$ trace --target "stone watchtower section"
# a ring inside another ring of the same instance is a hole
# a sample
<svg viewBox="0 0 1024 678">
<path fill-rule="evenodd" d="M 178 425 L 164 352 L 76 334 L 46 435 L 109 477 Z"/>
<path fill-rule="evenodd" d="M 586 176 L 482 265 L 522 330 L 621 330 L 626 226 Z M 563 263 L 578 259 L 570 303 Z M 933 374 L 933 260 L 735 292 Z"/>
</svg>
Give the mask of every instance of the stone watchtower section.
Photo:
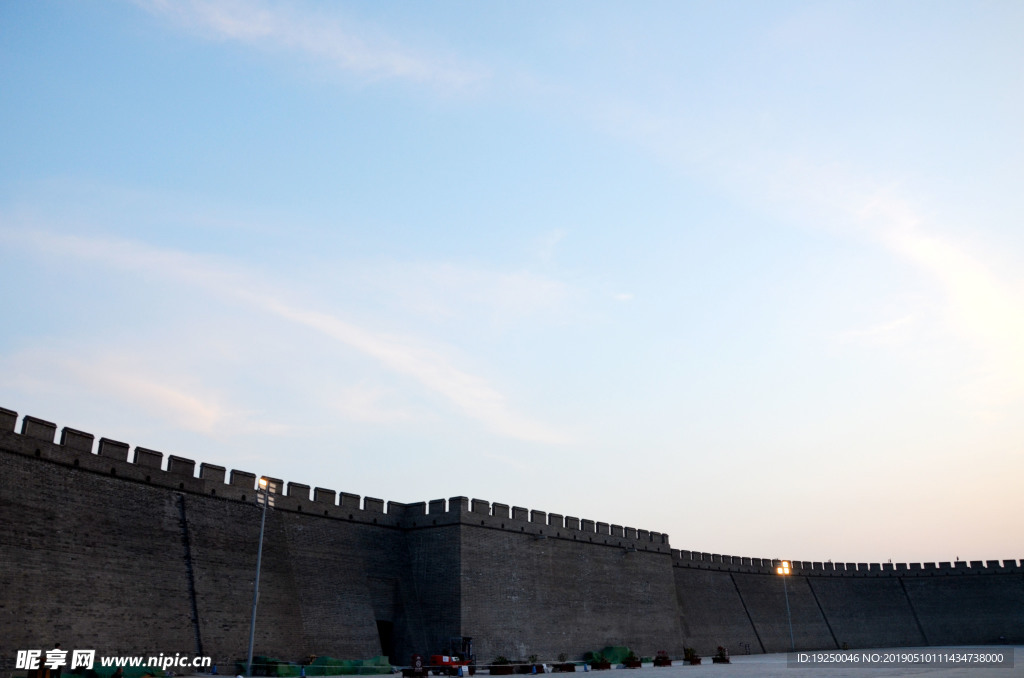
<svg viewBox="0 0 1024 678">
<path fill-rule="evenodd" d="M 20 420 L 12 410 L 0 409 L 0 654 L 0 662 L 10 663 L 18 650 L 50 647 L 58 641 L 66 648 L 92 648 L 100 655 L 154 653 L 208 655 L 228 670 L 246 653 L 260 523 L 256 475 L 92 435 L 27 415 Z M 458 535 L 440 534 L 425 552 L 401 528 L 403 504 L 270 478 L 271 508 L 267 517 L 256 635 L 256 652 L 293 660 L 313 654 L 365 659 L 385 653 L 398 662 L 415 650 L 426 652 L 459 631 L 457 598 L 437 594 L 457 581 Z"/>
<path fill-rule="evenodd" d="M 407 504 L 270 478 L 271 509 L 267 519 L 256 643 L 258 652 L 290 658 L 312 653 L 360 659 L 385 653 L 401 664 L 413 653 L 445 651 L 452 636 L 473 636 L 481 661 L 497 656 L 578 654 L 610 644 L 672 649 L 677 627 L 667 534 L 462 497 Z M 53 642 L 118 653 L 149 651 L 208 654 L 225 663 L 238 658 L 246 646 L 259 523 L 256 475 L 94 435 L 30 416 L 0 408 L 0 495 L 5 514 L 0 526 L 0 545 L 10 565 L 0 572 L 0 588 L 10 593 L 0 613 L 0 656 Z M 590 627 L 575 620 L 579 602 L 596 615 Z M 650 620 L 649 629 L 623 620 L 634 613 Z M 556 641 L 555 626 L 575 632 Z"/>
<path fill-rule="evenodd" d="M 499 656 L 553 660 L 562 653 L 573 659 L 608 645 L 627 645 L 642 656 L 665 650 L 678 657 L 687 646 L 709 655 L 721 644 L 738 653 L 788 650 L 785 601 L 774 561 L 671 549 L 667 534 L 466 497 L 404 504 L 270 477 L 271 508 L 267 517 L 255 652 L 295 660 L 311 654 L 360 659 L 385 653 L 396 665 L 408 662 L 410 654 L 446 652 L 450 637 L 471 635 L 481 664 Z M 95 648 L 99 654 L 179 653 L 211 656 L 223 666 L 242 656 L 246 647 L 259 526 L 256 475 L 105 438 L 29 416 L 0 408 L 0 663 L 9 662 L 17 650 L 48 647 Z M 787 582 L 798 649 L 1024 641 L 1024 569 L 1014 560 L 910 565 L 794 562 Z"/>
</svg>

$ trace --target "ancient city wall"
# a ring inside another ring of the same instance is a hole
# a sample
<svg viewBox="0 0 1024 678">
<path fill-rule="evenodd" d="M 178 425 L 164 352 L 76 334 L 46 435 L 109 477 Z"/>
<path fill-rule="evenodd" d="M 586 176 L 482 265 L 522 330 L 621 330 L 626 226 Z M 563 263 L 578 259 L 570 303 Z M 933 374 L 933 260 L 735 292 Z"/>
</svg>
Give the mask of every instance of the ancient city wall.
<svg viewBox="0 0 1024 678">
<path fill-rule="evenodd" d="M 793 562 L 787 584 L 796 649 L 819 649 L 1005 643 L 1024 643 L 1024 564 L 1016 560 L 947 563 L 849 563 Z M 775 573 L 781 561 L 672 550 L 685 643 L 706 653 L 721 645 L 744 649 L 749 642 L 752 652 L 787 652 L 791 643 L 782 578 Z"/>
<path fill-rule="evenodd" d="M 92 436 L 64 428 L 60 444 L 54 444 L 55 426 L 26 416 L 20 435 L 13 433 L 13 412 L 0 410 L 0 645 L 0 659 L 9 664 L 16 650 L 71 643 L 111 654 L 205 653 L 221 661 L 243 657 L 247 644 L 261 510 L 255 504 L 255 475 L 202 464 L 197 478 L 193 461 L 171 456 L 162 470 L 160 453 L 137 447 L 130 454 L 128 445 L 101 439 L 94 454 Z M 457 525 L 430 528 L 432 534 L 410 539 L 397 526 L 405 507 L 369 498 L 278 482 L 267 517 L 256 640 L 257 651 L 290 658 L 311 653 L 364 659 L 382 653 L 378 620 L 391 624 L 390 650 L 405 653 L 412 647 L 433 647 L 458 628 L 458 609 L 440 584 L 457 563 Z"/>
<path fill-rule="evenodd" d="M 532 654 L 553 659 L 563 652 L 575 656 L 588 649 L 596 650 L 608 645 L 628 645 L 638 653 L 652 656 L 660 649 L 681 656 L 682 648 L 669 554 L 549 537 L 467 525 L 462 533 L 462 616 L 464 633 L 479 639 L 476 646 L 481 656 L 527 657 Z"/>
<path fill-rule="evenodd" d="M 255 651 L 294 660 L 312 653 L 359 659 L 384 653 L 400 664 L 412 653 L 440 652 L 450 636 L 473 635 L 479 660 L 536 655 L 550 660 L 562 653 L 574 658 L 605 645 L 626 645 L 647 656 L 663 649 L 676 656 L 687 646 L 709 655 L 721 644 L 736 652 L 777 652 L 791 646 L 782 579 L 773 573 L 778 561 L 673 550 L 666 534 L 462 497 L 406 504 L 275 479 L 272 483 L 274 508 L 268 512 Z M 91 647 L 108 654 L 182 653 L 211 655 L 221 662 L 243 656 L 247 642 L 260 509 L 254 504 L 256 475 L 92 436 L 66 427 L 37 419 L 0 408 L 0 663 L 10 665 L 15 651 L 63 643 L 65 647 Z M 1016 560 L 964 563 L 890 564 L 795 562 L 787 584 L 797 649 L 1024 641 L 1024 570 Z"/>
</svg>

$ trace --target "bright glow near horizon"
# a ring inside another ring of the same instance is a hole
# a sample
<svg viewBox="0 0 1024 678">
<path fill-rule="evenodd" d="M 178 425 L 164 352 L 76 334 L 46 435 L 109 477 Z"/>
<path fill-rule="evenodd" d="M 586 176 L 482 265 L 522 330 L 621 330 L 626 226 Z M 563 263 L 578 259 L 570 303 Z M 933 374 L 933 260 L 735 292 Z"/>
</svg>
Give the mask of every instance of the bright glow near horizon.
<svg viewBox="0 0 1024 678">
<path fill-rule="evenodd" d="M 0 405 L 102 436 L 271 477 L 404 502 L 462 495 L 671 534 L 672 547 L 745 556 L 864 562 L 1024 558 L 1024 42 L 1024 6 L 1014 2 L 560 3 L 298 3 L 141 0 L 122 3 L 7 3 L 0 7 L 0 271 L 7 309 L 0 330 Z"/>
</svg>

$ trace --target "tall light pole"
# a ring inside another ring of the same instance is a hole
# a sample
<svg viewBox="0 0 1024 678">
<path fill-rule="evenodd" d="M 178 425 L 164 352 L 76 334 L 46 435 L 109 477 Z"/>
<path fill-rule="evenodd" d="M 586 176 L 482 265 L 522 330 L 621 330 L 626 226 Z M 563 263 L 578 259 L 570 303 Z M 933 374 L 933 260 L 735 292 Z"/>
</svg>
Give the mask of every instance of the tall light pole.
<svg viewBox="0 0 1024 678">
<path fill-rule="evenodd" d="M 252 665 L 256 616 L 259 591 L 259 584 L 266 513 L 269 502 L 268 481 L 267 477 L 261 477 L 259 481 L 259 489 L 257 493 L 257 503 L 262 503 L 261 521 L 256 569 L 250 627 L 247 667 L 247 677 L 252 678 Z"/>
<path fill-rule="evenodd" d="M 788 588 L 786 582 L 786 580 L 790 574 L 790 565 L 789 561 L 782 561 L 782 565 L 777 568 L 777 574 L 781 576 L 784 584 L 784 588 L 788 621 L 791 640 L 791 652 L 795 652 L 795 644 L 790 606 L 788 596 Z"/>
</svg>

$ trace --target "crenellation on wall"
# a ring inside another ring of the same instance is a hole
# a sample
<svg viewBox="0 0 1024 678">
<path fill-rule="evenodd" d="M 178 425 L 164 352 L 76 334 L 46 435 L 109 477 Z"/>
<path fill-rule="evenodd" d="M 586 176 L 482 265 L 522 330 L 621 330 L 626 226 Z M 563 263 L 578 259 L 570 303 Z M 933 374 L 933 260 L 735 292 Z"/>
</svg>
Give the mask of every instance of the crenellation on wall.
<svg viewBox="0 0 1024 678">
<path fill-rule="evenodd" d="M 98 454 L 99 456 L 126 462 L 128 458 L 130 450 L 130 445 L 126 443 L 105 438 L 101 438 L 98 447 Z"/>
<path fill-rule="evenodd" d="M 628 534 L 623 527 L 616 536 L 612 534 L 606 523 L 596 523 L 592 520 L 578 518 L 557 513 L 530 509 L 479 499 L 452 498 L 456 504 L 449 503 L 448 517 L 457 516 L 462 523 L 534 535 L 579 541 L 583 531 L 586 542 L 602 545 L 632 548 L 665 553 L 669 552 L 667 534 L 629 528 Z M 437 511 L 432 504 L 430 514 L 440 514 L 442 506 L 437 503 Z M 593 538 L 595 534 L 614 538 L 601 540 Z"/>
<path fill-rule="evenodd" d="M 454 497 L 448 512 L 445 499 L 411 504 L 389 501 L 377 510 L 349 494 L 345 512 L 335 510 L 336 491 L 316 487 L 312 506 L 307 485 L 273 480 L 276 505 L 268 513 L 261 609 L 281 648 L 368 655 L 379 647 L 375 621 L 392 612 L 399 655 L 436 649 L 453 632 L 469 628 L 487 653 L 497 642 L 546 656 L 562 651 L 582 654 L 606 628 L 641 653 L 691 646 L 706 654 L 725 638 L 758 652 L 785 650 L 789 645 L 780 579 L 772 575 L 771 560 L 671 549 L 666 534 L 636 530 L 636 543 L 586 530 L 594 521 L 579 520 L 583 545 L 573 517 L 539 512 L 544 520 L 531 523 L 528 510 L 492 503 L 487 514 L 468 510 L 474 501 Z M 34 529 L 39 504 L 60 510 L 65 521 L 88 515 L 59 536 L 45 531 L 56 547 L 52 552 L 11 538 L 20 527 L 0 524 L 0 542 L 15 545 L 11 556 L 33 564 L 15 571 L 25 590 L 46 601 L 42 576 L 66 577 L 57 587 L 70 591 L 78 582 L 77 568 L 101 582 L 93 598 L 105 606 L 101 611 L 70 607 L 69 624 L 96 624 L 95 615 L 122 615 L 137 627 L 176 628 L 179 640 L 159 647 L 190 652 L 200 623 L 207 654 L 220 655 L 244 644 L 251 590 L 245 591 L 256 558 L 252 548 L 260 525 L 253 503 L 256 475 L 232 471 L 243 485 L 224 484 L 225 469 L 201 463 L 199 479 L 180 473 L 174 456 L 168 456 L 167 471 L 128 462 L 129 446 L 116 458 L 25 438 L 13 431 L 0 432 L 0 501 Z M 789 581 L 797 646 L 837 647 L 848 639 L 855 648 L 874 638 L 880 648 L 899 642 L 940 644 L 967 628 L 972 641 L 1020 633 L 1024 595 L 1017 560 L 959 562 L 948 571 L 888 563 L 836 569 L 834 564 L 792 560 L 795 577 Z M 0 609 L 0 645 L 14 641 L 3 633 L 23 626 L 26 615 L 46 616 L 24 597 Z M 573 602 L 595 590 L 613 592 L 595 602 L 589 621 L 573 628 Z M 158 572 L 127 577 L 115 565 L 139 557 L 150 558 Z M 77 557 L 76 568 L 47 569 L 54 553 Z M 190 585 L 198 605 L 197 620 L 189 616 Z M 153 607 L 138 596 L 142 589 L 162 603 Z M 190 558 L 180 546 L 183 534 L 192 541 Z M 186 565 L 195 568 L 195 583 L 187 582 Z M 116 564 L 98 574 L 96 562 Z M 418 638 L 408 629 L 428 627 Z M 135 635 L 151 644 L 148 630 Z M 556 537 L 559 517 L 565 532 Z"/>
<path fill-rule="evenodd" d="M 795 561 L 789 561 L 792 575 L 802 577 L 840 577 L 875 578 L 973 574 L 971 575 L 1015 573 L 1022 570 L 1013 560 L 1001 566 L 1000 561 L 960 561 L 956 563 L 854 563 L 834 563 L 830 561 Z M 774 574 L 782 561 L 775 559 L 764 559 L 723 555 L 705 552 L 693 552 L 685 550 L 668 549 L 674 565 L 678 567 L 723 571 Z"/>
<path fill-rule="evenodd" d="M 169 474 L 191 478 L 195 476 L 195 466 L 196 462 L 193 460 L 173 455 L 168 456 L 167 471 Z"/>
<path fill-rule="evenodd" d="M 26 437 L 45 441 L 50 443 L 54 442 L 57 428 L 56 424 L 29 415 L 25 415 L 22 420 L 21 435 Z"/>
<path fill-rule="evenodd" d="M 31 448 L 21 443 L 13 451 L 27 454 L 31 451 L 36 457 L 113 477 L 234 501 L 252 501 L 253 495 L 245 493 L 234 494 L 221 491 L 221 487 L 251 490 L 256 488 L 256 474 L 233 469 L 229 475 L 224 467 L 205 463 L 201 464 L 197 478 L 194 460 L 166 454 L 167 463 L 164 471 L 164 453 L 141 446 L 132 447 L 126 443 L 105 438 L 100 438 L 96 454 L 92 454 L 93 435 L 67 427 L 62 430 L 59 444 L 52 441 L 51 431 L 55 436 L 57 425 L 34 417 L 22 422 L 23 433 L 16 432 L 17 413 L 6 409 L 12 430 L 8 432 L 23 443 L 32 440 L 46 442 L 46 446 Z M 288 483 L 296 488 L 285 495 L 285 481 L 268 477 L 271 492 L 278 495 L 273 506 L 278 510 L 302 512 L 310 499 L 307 487 L 305 496 L 299 489 L 302 483 Z M 383 525 L 398 526 L 400 517 L 408 512 L 404 507 L 391 517 L 381 511 L 372 511 L 377 517 L 365 516 L 359 495 L 346 495 L 340 498 L 346 509 L 355 509 L 349 518 Z M 336 496 L 333 490 L 319 493 L 323 503 L 334 505 Z M 346 516 L 323 511 L 323 515 L 341 519 Z M 371 510 L 375 503 L 371 497 Z"/>
<path fill-rule="evenodd" d="M 200 467 L 199 477 L 212 485 L 220 485 L 225 483 L 226 471 L 225 467 L 201 462 Z"/>
<path fill-rule="evenodd" d="M 14 432 L 16 428 L 18 414 L 15 411 L 0 407 L 0 431 L 7 432 Z"/>
<path fill-rule="evenodd" d="M 256 486 L 256 476 L 254 473 L 233 469 L 230 473 L 230 478 L 229 485 L 235 487 L 247 490 L 254 490 Z"/>
<path fill-rule="evenodd" d="M 331 506 L 335 506 L 337 502 L 337 492 L 333 489 L 318 487 L 314 487 L 314 493 L 313 500 L 315 503 L 324 504 Z"/>
<path fill-rule="evenodd" d="M 413 519 L 425 517 L 427 514 L 427 507 L 426 502 L 421 501 L 402 505 L 402 515 Z M 397 502 L 389 502 L 388 505 L 388 513 L 392 514 L 392 504 L 394 503 L 397 507 Z"/>
<path fill-rule="evenodd" d="M 134 452 L 132 463 L 142 467 L 160 470 L 162 466 L 163 453 L 142 447 L 136 446 Z"/>
<path fill-rule="evenodd" d="M 286 493 L 288 497 L 294 497 L 303 500 L 309 500 L 311 487 L 307 484 L 298 483 L 289 481 L 287 484 L 287 488 Z"/>
<path fill-rule="evenodd" d="M 352 494 L 316 487 L 312 501 L 322 506 L 312 513 L 384 527 L 424 528 L 466 524 L 570 541 L 579 540 L 582 533 L 584 543 L 664 553 L 676 567 L 754 574 L 772 574 L 774 570 L 771 560 L 671 549 L 667 534 L 518 507 L 502 503 L 457 497 L 408 504 Z M 167 471 L 161 471 L 163 453 L 142 447 L 131 448 L 127 443 L 101 438 L 95 454 L 91 454 L 95 436 L 67 427 L 62 428 L 59 446 L 53 440 L 58 425 L 33 417 L 22 418 L 21 434 L 15 432 L 18 413 L 0 408 L 0 432 L 48 444 L 44 446 L 23 444 L 12 451 L 106 475 L 233 501 L 252 501 L 257 475 L 232 469 L 227 486 L 244 489 L 247 493 L 229 494 L 220 491 L 227 475 L 224 467 L 203 463 L 196 478 L 194 460 L 167 454 Z M 793 573 L 800 576 L 847 577 L 914 577 L 944 575 L 989 575 L 1021 572 L 1018 560 L 933 563 L 828 563 L 792 560 Z M 289 482 L 284 496 L 285 482 L 270 478 L 276 497 L 275 509 L 298 512 L 310 509 L 310 486 Z M 324 510 L 337 505 L 343 507 L 345 512 Z"/>
<path fill-rule="evenodd" d="M 384 501 L 382 500 L 383 507 L 385 515 L 395 518 L 404 518 L 407 514 L 407 510 L 410 506 L 404 503 L 390 500 Z"/>
<path fill-rule="evenodd" d="M 61 431 L 60 440 L 60 445 L 76 451 L 91 454 L 95 437 L 91 434 L 76 430 L 65 426 Z"/>
<path fill-rule="evenodd" d="M 276 511 L 302 511 L 304 506 L 309 501 L 296 497 L 292 497 L 285 494 L 286 485 L 282 483 L 273 490 L 268 493 L 272 495 L 270 498 L 270 507 Z M 258 498 L 261 493 L 257 493 Z"/>
</svg>

